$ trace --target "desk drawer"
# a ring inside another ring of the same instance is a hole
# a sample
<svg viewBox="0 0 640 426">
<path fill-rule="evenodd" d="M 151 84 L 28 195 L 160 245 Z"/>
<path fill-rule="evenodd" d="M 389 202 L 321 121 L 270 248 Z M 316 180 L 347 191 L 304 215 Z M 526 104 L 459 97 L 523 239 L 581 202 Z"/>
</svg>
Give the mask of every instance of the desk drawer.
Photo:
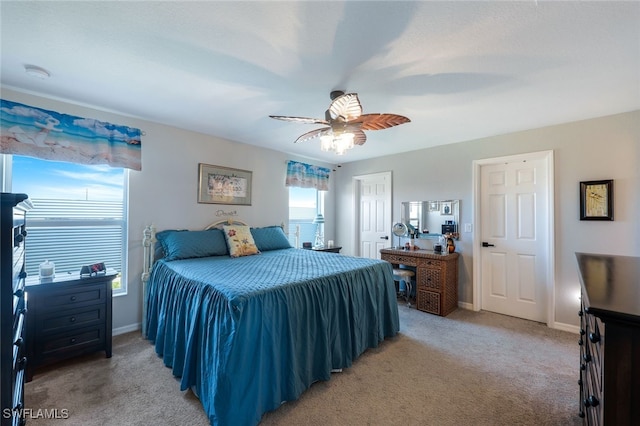
<svg viewBox="0 0 640 426">
<path fill-rule="evenodd" d="M 389 262 L 393 264 L 400 264 L 410 266 L 416 266 L 422 259 L 410 256 L 390 254 L 382 254 L 381 259 Z"/>
<path fill-rule="evenodd" d="M 416 293 L 416 309 L 438 315 L 440 315 L 441 309 L 441 297 L 440 293 L 435 292 L 431 291 L 426 291 L 418 289 Z"/>
<path fill-rule="evenodd" d="M 417 288 L 424 290 L 442 292 L 442 285 L 443 281 L 442 276 L 442 269 L 437 268 L 433 268 L 419 267 L 419 270 L 417 274 Z"/>
</svg>

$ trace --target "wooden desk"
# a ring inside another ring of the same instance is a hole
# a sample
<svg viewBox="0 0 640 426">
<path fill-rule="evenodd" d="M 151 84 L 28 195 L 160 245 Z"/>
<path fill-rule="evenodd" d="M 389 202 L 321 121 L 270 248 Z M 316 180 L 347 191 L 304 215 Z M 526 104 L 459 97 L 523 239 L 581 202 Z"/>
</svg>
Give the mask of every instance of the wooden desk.
<svg viewBox="0 0 640 426">
<path fill-rule="evenodd" d="M 429 250 L 415 250 L 411 251 L 390 248 L 380 250 L 382 260 L 388 261 L 394 265 L 416 266 L 416 309 L 442 316 L 446 316 L 458 307 L 458 271 L 457 262 L 459 255 L 455 253 L 445 255 L 437 254 Z"/>
</svg>

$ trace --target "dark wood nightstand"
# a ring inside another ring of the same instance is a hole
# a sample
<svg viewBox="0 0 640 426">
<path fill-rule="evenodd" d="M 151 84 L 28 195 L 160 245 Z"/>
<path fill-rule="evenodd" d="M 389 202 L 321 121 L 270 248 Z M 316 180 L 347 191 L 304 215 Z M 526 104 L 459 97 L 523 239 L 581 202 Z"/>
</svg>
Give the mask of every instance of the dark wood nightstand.
<svg viewBox="0 0 640 426">
<path fill-rule="evenodd" d="M 104 274 L 81 278 L 79 274 L 59 273 L 52 279 L 42 280 L 38 277 L 28 277 L 25 282 L 29 313 L 27 317 L 27 382 L 31 380 L 36 369 L 65 359 L 97 351 L 104 350 L 108 359 L 112 356 L 112 281 L 117 275 L 116 270 L 107 270 Z"/>
<path fill-rule="evenodd" d="M 336 247 L 331 247 L 315 248 L 311 248 L 311 250 L 319 251 L 336 253 L 340 253 L 342 247 L 340 246 Z"/>
</svg>

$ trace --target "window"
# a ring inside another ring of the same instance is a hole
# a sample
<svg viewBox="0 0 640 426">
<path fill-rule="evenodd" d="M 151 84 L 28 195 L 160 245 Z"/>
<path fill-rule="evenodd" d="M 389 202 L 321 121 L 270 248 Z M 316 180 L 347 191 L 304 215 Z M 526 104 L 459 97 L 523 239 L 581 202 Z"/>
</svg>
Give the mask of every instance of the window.
<svg viewBox="0 0 640 426">
<path fill-rule="evenodd" d="M 11 182 L 11 192 L 27 193 L 35 206 L 27 215 L 27 242 L 26 269 L 28 275 L 37 276 L 40 263 L 46 260 L 54 262 L 56 275 L 69 272 L 77 273 L 83 265 L 104 262 L 107 267 L 121 272 L 113 282 L 114 294 L 126 294 L 126 250 L 127 184 L 128 172 L 122 168 L 114 168 L 104 165 L 87 165 L 43 160 L 15 155 L 4 157 L 12 158 L 12 165 L 9 169 Z"/>
<path fill-rule="evenodd" d="M 319 191 L 314 188 L 309 188 L 289 187 L 289 225 L 288 234 L 290 243 L 295 247 L 301 247 L 303 242 L 310 242 L 314 244 L 317 225 L 312 222 L 318 213 L 324 214 L 324 199 L 325 191 Z M 299 230 L 299 234 L 298 241 L 296 241 L 296 230 Z"/>
</svg>

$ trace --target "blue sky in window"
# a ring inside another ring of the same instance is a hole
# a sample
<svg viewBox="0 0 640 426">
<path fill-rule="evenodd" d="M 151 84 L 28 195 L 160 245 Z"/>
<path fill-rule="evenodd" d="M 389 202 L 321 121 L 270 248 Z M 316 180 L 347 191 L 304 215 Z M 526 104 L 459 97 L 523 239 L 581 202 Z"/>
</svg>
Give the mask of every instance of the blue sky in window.
<svg viewBox="0 0 640 426">
<path fill-rule="evenodd" d="M 123 169 L 110 167 L 105 165 L 85 165 L 72 163 L 51 161 L 13 155 L 12 192 L 28 194 L 30 198 L 106 201 L 117 201 L 122 200 L 123 187 L 124 183 Z"/>
<path fill-rule="evenodd" d="M 314 188 L 309 188 L 289 187 L 290 195 L 290 201 L 289 203 L 290 207 L 295 207 L 316 208 L 316 203 L 317 192 Z"/>
</svg>

